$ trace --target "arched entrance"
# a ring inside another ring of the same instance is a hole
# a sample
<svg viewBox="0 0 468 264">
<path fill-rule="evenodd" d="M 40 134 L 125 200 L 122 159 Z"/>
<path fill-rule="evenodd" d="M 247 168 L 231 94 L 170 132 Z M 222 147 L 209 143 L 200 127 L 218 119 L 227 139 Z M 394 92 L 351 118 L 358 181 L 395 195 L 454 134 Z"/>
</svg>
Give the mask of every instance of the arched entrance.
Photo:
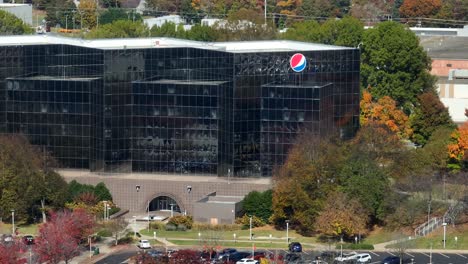
<svg viewBox="0 0 468 264">
<path fill-rule="evenodd" d="M 149 204 L 149 211 L 169 211 L 181 213 L 180 205 L 178 204 L 176 200 L 168 196 L 164 195 L 160 195 L 153 199 Z"/>
</svg>

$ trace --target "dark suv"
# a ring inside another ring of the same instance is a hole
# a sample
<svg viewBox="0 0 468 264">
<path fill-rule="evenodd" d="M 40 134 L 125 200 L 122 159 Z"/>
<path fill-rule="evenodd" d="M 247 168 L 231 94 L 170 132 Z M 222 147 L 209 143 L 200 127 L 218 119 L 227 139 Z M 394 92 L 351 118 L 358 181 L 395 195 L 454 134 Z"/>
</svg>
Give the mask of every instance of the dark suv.
<svg viewBox="0 0 468 264">
<path fill-rule="evenodd" d="M 302 252 L 302 245 L 298 242 L 293 242 L 289 244 L 289 251 L 292 252 Z"/>
</svg>

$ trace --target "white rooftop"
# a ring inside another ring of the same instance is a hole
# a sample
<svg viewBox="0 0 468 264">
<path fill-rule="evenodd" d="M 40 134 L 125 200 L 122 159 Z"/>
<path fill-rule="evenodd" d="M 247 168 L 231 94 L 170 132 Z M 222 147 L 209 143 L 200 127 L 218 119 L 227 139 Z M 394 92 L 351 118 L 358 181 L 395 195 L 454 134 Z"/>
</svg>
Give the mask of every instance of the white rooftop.
<svg viewBox="0 0 468 264">
<path fill-rule="evenodd" d="M 205 49 L 218 50 L 234 53 L 245 53 L 277 51 L 307 51 L 328 50 L 351 49 L 346 47 L 292 41 L 282 40 L 260 41 L 217 42 L 203 42 L 169 38 L 163 38 L 103 39 L 89 40 L 48 35 L 22 35 L 20 36 L 2 36 L 0 39 L 0 46 L 16 46 L 29 45 L 52 44 L 63 44 L 100 49 L 127 49 L 150 48 L 192 47 Z"/>
</svg>

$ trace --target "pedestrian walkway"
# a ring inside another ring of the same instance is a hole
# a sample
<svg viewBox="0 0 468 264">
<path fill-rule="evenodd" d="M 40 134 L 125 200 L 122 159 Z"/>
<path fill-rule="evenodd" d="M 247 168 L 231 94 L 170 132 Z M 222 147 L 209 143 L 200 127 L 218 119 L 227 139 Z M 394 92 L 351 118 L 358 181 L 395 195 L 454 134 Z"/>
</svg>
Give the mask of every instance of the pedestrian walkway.
<svg viewBox="0 0 468 264">
<path fill-rule="evenodd" d="M 84 252 L 80 255 L 71 260 L 70 264 L 90 264 L 95 263 L 100 260 L 104 258 L 110 254 L 126 249 L 134 245 L 122 245 L 114 246 L 113 243 L 113 239 L 109 238 L 107 238 L 102 241 L 91 246 L 98 247 L 99 249 L 99 254 L 95 255 L 93 251 L 88 251 Z"/>
</svg>

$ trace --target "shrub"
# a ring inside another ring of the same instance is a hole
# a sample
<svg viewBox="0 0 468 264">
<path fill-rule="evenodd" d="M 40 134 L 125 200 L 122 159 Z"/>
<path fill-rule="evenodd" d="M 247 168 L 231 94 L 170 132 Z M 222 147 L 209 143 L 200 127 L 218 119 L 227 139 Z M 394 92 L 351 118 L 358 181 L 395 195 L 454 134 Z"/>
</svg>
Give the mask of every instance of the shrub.
<svg viewBox="0 0 468 264">
<path fill-rule="evenodd" d="M 165 230 L 168 231 L 175 231 L 177 230 L 177 226 L 173 224 L 168 223 L 167 225 L 166 223 Z"/>
<path fill-rule="evenodd" d="M 226 224 L 214 225 L 202 223 L 195 223 L 192 228 L 201 231 L 208 231 L 206 230 L 215 231 L 233 231 L 241 229 L 241 226 L 237 224 Z"/>
<path fill-rule="evenodd" d="M 164 230 L 163 229 L 165 228 L 165 224 L 161 222 L 157 221 L 159 222 L 150 222 L 150 229 Z"/>
<path fill-rule="evenodd" d="M 248 229 L 250 226 L 250 217 L 245 214 L 243 217 L 239 218 L 236 219 L 236 224 L 238 224 L 242 225 L 242 229 Z M 252 227 L 260 227 L 265 225 L 266 223 L 260 218 L 256 216 L 252 216 Z"/>
<path fill-rule="evenodd" d="M 97 232 L 97 236 L 104 237 L 112 237 L 112 232 L 110 230 L 106 229 L 102 229 Z"/>
<path fill-rule="evenodd" d="M 177 230 L 180 231 L 186 231 L 187 229 L 187 227 L 183 224 L 181 224 L 177 226 Z"/>
<path fill-rule="evenodd" d="M 365 244 L 361 243 L 359 244 L 343 244 L 343 249 L 358 250 L 373 250 L 374 248 L 375 247 L 371 244 Z M 341 247 L 342 246 L 338 245 L 337 244 L 336 249 L 340 249 Z"/>
<path fill-rule="evenodd" d="M 191 216 L 185 216 L 179 215 L 181 216 L 174 216 L 169 219 L 168 224 L 171 224 L 176 226 L 176 227 L 180 225 L 184 225 L 186 229 L 191 229 L 193 224 L 193 220 Z"/>
<path fill-rule="evenodd" d="M 128 244 L 133 243 L 133 238 L 131 237 L 124 237 L 119 239 L 118 240 L 118 244 Z"/>
</svg>

